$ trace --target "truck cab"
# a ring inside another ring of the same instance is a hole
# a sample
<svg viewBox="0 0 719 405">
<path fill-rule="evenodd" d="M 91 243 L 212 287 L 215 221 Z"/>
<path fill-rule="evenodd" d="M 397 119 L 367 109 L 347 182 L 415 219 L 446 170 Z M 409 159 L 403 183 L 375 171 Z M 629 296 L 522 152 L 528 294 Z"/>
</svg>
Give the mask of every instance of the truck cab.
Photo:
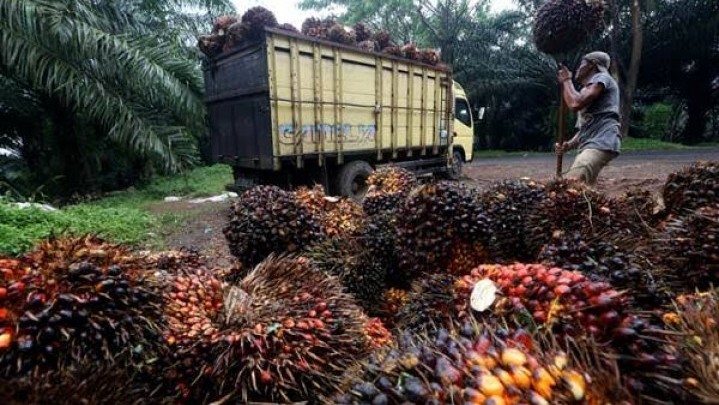
<svg viewBox="0 0 719 405">
<path fill-rule="evenodd" d="M 452 172 L 457 173 L 461 173 L 462 166 L 466 162 L 470 162 L 473 158 L 474 130 L 474 124 L 472 114 L 472 110 L 465 91 L 461 85 L 453 81 L 454 109 L 454 123 L 452 145 Z"/>
</svg>

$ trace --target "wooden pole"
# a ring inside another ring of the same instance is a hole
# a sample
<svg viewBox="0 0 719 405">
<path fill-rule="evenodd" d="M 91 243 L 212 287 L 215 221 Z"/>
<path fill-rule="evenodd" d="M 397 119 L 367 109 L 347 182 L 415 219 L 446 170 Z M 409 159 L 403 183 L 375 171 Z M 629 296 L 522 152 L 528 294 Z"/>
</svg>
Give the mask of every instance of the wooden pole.
<svg viewBox="0 0 719 405">
<path fill-rule="evenodd" d="M 557 138 L 556 143 L 561 146 L 564 141 L 564 128 L 565 118 L 564 120 L 566 106 L 563 99 L 563 83 L 560 83 L 559 88 L 559 104 L 558 119 Z M 563 160 L 563 156 L 564 152 L 560 153 L 557 153 L 556 172 L 556 179 L 562 179 Z M 564 65 L 557 60 L 558 71 Z"/>
</svg>

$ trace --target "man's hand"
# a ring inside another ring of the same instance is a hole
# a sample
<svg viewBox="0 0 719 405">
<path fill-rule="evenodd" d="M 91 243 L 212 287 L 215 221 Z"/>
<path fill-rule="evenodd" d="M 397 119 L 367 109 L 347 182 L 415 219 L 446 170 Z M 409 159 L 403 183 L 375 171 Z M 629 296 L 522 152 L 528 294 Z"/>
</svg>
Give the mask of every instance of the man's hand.
<svg viewBox="0 0 719 405">
<path fill-rule="evenodd" d="M 558 80 L 560 84 L 563 84 L 564 82 L 572 79 L 572 73 L 564 66 L 563 66 L 559 69 L 558 74 Z"/>
<path fill-rule="evenodd" d="M 555 143 L 555 148 L 557 155 L 562 155 L 567 151 L 569 150 L 567 142 L 562 142 L 561 144 L 559 143 Z"/>
</svg>

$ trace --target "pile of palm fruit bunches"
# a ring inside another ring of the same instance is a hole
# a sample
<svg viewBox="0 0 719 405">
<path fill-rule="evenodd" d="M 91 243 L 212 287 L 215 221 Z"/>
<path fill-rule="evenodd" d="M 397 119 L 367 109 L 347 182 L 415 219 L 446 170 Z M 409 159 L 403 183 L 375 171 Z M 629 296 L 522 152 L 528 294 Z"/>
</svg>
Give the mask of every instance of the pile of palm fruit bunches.
<svg viewBox="0 0 719 405">
<path fill-rule="evenodd" d="M 615 198 L 571 181 L 506 181 L 480 188 L 449 181 L 421 181 L 402 168 L 381 167 L 368 178 L 369 191 L 362 203 L 326 195 L 321 187 L 284 190 L 268 185 L 249 189 L 233 203 L 224 233 L 237 263 L 228 270 L 208 267 L 206 258 L 193 251 L 142 253 L 92 237 L 48 239 L 21 257 L 0 258 L 0 396 L 5 404 L 222 404 L 255 403 L 378 404 L 676 404 L 719 402 L 719 296 L 712 287 L 719 279 L 719 162 L 700 162 L 670 175 L 659 197 L 637 189 Z"/>
<path fill-rule="evenodd" d="M 366 24 L 358 23 L 351 27 L 346 27 L 334 19 L 330 18 L 325 19 L 309 18 L 303 22 L 300 30 L 289 24 L 279 24 L 273 13 L 263 7 L 257 6 L 248 10 L 240 17 L 229 15 L 222 16 L 216 19 L 211 33 L 198 37 L 198 46 L 202 53 L 211 58 L 227 52 L 244 44 L 254 42 L 262 38 L 265 28 L 273 28 L 358 48 L 370 52 L 380 52 L 384 54 L 416 61 L 434 66 L 440 64 L 440 53 L 434 49 L 418 49 L 414 43 L 399 44 L 393 41 L 389 33 L 385 31 L 373 32 Z"/>
</svg>

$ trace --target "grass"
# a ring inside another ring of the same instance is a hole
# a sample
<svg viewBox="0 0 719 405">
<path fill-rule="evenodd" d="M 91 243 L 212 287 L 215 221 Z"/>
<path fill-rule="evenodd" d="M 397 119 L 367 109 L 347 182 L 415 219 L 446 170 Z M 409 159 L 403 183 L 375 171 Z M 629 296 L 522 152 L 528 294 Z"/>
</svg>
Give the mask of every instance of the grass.
<svg viewBox="0 0 719 405">
<path fill-rule="evenodd" d="M 82 204 L 68 206 L 56 211 L 46 211 L 36 208 L 20 208 L 6 201 L 0 200 L 0 255 L 18 255 L 24 253 L 40 240 L 53 236 L 66 235 L 80 235 L 92 233 L 111 241 L 137 247 L 148 247 L 159 248 L 163 246 L 162 236 L 175 227 L 182 226 L 183 218 L 188 214 L 172 211 L 161 214 L 152 213 L 148 208 L 153 204 L 160 202 L 167 196 L 177 196 L 190 198 L 221 194 L 226 184 L 232 181 L 231 167 L 222 165 L 197 168 L 183 175 L 159 177 L 140 187 L 120 192 L 108 197 Z"/>
<path fill-rule="evenodd" d="M 656 150 L 681 150 L 692 149 L 692 148 L 681 144 L 661 141 L 661 140 L 646 138 L 636 138 L 628 137 L 622 140 L 622 151 Z"/>
</svg>

